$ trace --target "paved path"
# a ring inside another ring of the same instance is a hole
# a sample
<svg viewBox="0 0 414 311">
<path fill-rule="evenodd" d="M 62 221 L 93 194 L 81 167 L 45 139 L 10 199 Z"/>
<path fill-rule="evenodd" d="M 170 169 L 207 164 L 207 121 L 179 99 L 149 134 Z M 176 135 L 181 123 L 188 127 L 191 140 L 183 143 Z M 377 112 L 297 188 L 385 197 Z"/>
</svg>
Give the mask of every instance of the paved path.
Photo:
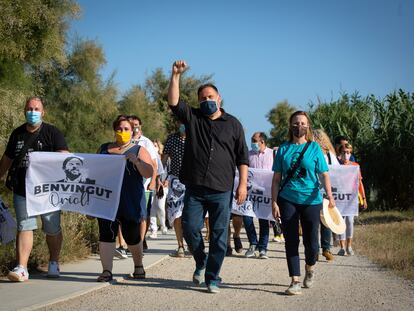
<svg viewBox="0 0 414 311">
<path fill-rule="evenodd" d="M 358 256 L 348 257 L 336 257 L 332 264 L 323 260 L 317 263 L 317 280 L 313 289 L 304 289 L 301 296 L 285 296 L 284 291 L 290 283 L 288 276 L 283 245 L 270 242 L 269 260 L 247 259 L 240 255 L 226 257 L 221 274 L 224 282 L 218 295 L 208 294 L 205 288 L 192 286 L 191 277 L 194 267 L 192 258 L 179 259 L 166 256 L 166 249 L 172 250 L 175 246 L 173 237 L 169 236 L 167 240 L 150 241 L 158 254 L 148 254 L 145 258 L 147 262 L 152 257 L 154 262 L 164 257 L 161 261 L 147 269 L 147 279 L 138 281 L 125 279 L 119 273 L 117 282 L 109 286 L 95 283 L 95 279 L 101 268 L 96 258 L 88 261 L 62 267 L 64 277 L 57 281 L 51 281 L 41 277 L 26 284 L 0 284 L 0 309 L 11 310 L 29 306 L 43 310 L 95 310 L 238 310 L 332 310 L 336 311 L 345 310 L 414 310 L 414 283 L 404 280 Z M 117 261 L 113 271 L 125 274 L 130 271 L 131 262 Z M 25 303 L 11 305 L 8 298 L 21 288 L 19 296 Z M 31 305 L 26 295 L 31 295 Z M 39 306 L 42 301 L 49 305 Z M 60 303 L 51 304 L 51 302 L 60 300 Z M 248 244 L 244 239 L 244 247 Z"/>
<path fill-rule="evenodd" d="M 48 303 L 58 302 L 72 297 L 76 297 L 81 294 L 107 286 L 107 283 L 97 283 L 96 278 L 102 270 L 99 258 L 99 256 L 95 255 L 86 260 L 68 264 L 61 265 L 61 277 L 57 279 L 47 279 L 44 274 L 31 274 L 29 282 L 19 283 L 11 283 L 5 278 L 0 278 L 0 311 L 20 310 L 25 309 L 30 310 Z M 144 257 L 144 267 L 150 267 L 166 257 L 176 246 L 174 231 L 165 236 L 159 235 L 159 239 L 147 241 L 151 249 Z M 124 260 L 114 259 L 114 278 L 121 280 L 127 274 L 131 273 L 133 269 L 133 264 L 132 257 Z"/>
</svg>

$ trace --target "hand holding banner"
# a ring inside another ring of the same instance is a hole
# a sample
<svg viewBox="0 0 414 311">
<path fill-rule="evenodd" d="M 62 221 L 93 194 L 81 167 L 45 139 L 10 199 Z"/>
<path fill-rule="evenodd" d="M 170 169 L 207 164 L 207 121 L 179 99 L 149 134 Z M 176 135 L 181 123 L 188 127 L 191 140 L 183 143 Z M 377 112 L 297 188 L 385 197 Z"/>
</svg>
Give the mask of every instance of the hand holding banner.
<svg viewBox="0 0 414 311">
<path fill-rule="evenodd" d="M 236 200 L 233 199 L 232 210 L 233 214 L 248 216 L 262 219 L 266 219 L 274 221 L 272 214 L 271 203 L 271 187 L 273 172 L 269 170 L 249 168 L 247 184 L 247 200 L 242 204 L 237 206 Z M 239 179 L 237 174 L 235 178 L 235 182 L 234 189 L 237 189 Z"/>
</svg>

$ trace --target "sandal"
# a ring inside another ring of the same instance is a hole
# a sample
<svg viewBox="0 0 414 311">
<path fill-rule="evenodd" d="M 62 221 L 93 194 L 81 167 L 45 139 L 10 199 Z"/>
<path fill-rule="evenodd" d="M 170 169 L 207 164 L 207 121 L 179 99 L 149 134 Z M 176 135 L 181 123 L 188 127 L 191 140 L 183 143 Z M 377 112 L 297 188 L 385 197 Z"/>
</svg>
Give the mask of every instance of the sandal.
<svg viewBox="0 0 414 311">
<path fill-rule="evenodd" d="M 146 277 L 146 273 L 144 269 L 143 265 L 138 265 L 140 266 L 135 266 L 135 271 L 131 274 L 130 275 L 131 278 L 136 279 L 145 279 Z M 141 272 L 136 272 L 137 270 L 137 269 Z"/>
<path fill-rule="evenodd" d="M 103 271 L 99 277 L 97 278 L 97 282 L 109 282 L 113 280 L 113 275 L 111 271 L 107 270 L 103 270 Z"/>
</svg>

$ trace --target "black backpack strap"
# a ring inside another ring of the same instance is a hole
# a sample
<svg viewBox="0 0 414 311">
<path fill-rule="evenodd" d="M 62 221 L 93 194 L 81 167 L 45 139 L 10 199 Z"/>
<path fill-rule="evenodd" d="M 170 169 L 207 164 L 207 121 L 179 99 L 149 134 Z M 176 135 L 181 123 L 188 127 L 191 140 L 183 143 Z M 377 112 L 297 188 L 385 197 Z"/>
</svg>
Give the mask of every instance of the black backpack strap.
<svg viewBox="0 0 414 311">
<path fill-rule="evenodd" d="M 302 151 L 297 160 L 291 169 L 289 169 L 286 177 L 283 181 L 282 185 L 280 186 L 279 193 L 283 190 L 284 186 L 289 182 L 296 172 L 300 165 L 304 155 L 306 151 L 311 143 L 312 142 L 308 141 Z"/>
<path fill-rule="evenodd" d="M 332 161 L 331 156 L 329 150 L 327 153 L 328 160 L 328 164 L 331 165 L 332 165 Z"/>
</svg>

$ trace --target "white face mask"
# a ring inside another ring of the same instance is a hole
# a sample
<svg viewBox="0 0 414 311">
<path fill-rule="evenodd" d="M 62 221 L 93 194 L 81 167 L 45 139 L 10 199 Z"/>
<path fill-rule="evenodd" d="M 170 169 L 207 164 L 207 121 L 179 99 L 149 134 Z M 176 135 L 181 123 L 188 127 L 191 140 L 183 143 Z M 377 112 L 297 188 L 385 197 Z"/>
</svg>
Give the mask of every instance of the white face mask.
<svg viewBox="0 0 414 311">
<path fill-rule="evenodd" d="M 349 161 L 351 156 L 351 154 L 345 153 L 346 154 L 342 154 L 342 160 L 345 161 Z"/>
</svg>

